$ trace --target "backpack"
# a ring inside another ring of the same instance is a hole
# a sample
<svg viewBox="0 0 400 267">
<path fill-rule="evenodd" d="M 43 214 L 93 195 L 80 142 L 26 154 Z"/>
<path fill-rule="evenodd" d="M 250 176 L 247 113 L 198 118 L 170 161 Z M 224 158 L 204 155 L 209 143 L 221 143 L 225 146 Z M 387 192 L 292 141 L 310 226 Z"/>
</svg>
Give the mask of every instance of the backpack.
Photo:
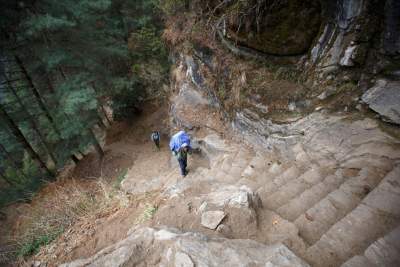
<svg viewBox="0 0 400 267">
<path fill-rule="evenodd" d="M 152 141 L 160 140 L 160 135 L 158 131 L 157 132 L 153 132 L 151 135 L 151 137 Z"/>
<path fill-rule="evenodd" d="M 170 141 L 169 146 L 171 151 L 179 151 L 180 148 L 182 144 L 186 143 L 190 148 L 190 139 L 189 135 L 185 132 L 184 131 L 180 131 L 173 136 L 172 137 Z"/>
</svg>

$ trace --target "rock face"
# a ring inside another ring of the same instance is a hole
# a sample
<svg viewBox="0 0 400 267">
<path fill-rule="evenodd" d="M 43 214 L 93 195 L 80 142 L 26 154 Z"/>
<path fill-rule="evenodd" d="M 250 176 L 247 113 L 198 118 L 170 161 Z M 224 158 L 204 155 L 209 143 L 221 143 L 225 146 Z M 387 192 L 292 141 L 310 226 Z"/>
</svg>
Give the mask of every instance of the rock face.
<svg viewBox="0 0 400 267">
<path fill-rule="evenodd" d="M 182 233 L 173 229 L 163 229 L 142 228 L 128 232 L 127 238 L 113 245 L 102 250 L 92 257 L 64 264 L 59 267 L 102 266 L 106 267 L 131 266 L 182 266 L 186 267 L 195 266 L 213 266 L 217 267 L 222 266 L 251 266 L 260 267 L 271 266 L 294 267 L 307 267 L 308 265 L 289 250 L 286 246 L 279 244 L 268 246 L 261 244 L 251 240 L 233 240 L 222 238 L 208 238 L 204 235 L 193 233 Z"/>
<path fill-rule="evenodd" d="M 383 80 L 378 80 L 375 86 L 368 90 L 362 97 L 363 102 L 369 105 L 370 108 L 381 115 L 384 120 L 388 121 L 393 123 L 400 124 L 400 82 Z"/>
<path fill-rule="evenodd" d="M 388 67 L 398 59 L 387 59 L 388 54 L 392 56 L 399 52 L 400 44 L 400 31 L 398 26 L 400 18 L 400 9 L 398 1 L 390 0 L 377 2 L 372 0 L 345 0 L 331 1 L 327 0 L 287 1 L 226 1 L 217 5 L 214 0 L 204 1 L 207 7 L 219 9 L 222 22 L 219 27 L 222 43 L 234 53 L 247 57 L 262 58 L 259 53 L 263 54 L 268 57 L 284 57 L 296 61 L 300 64 L 307 62 L 304 67 L 320 73 L 336 71 L 340 69 L 347 70 L 353 67 L 362 67 L 367 72 L 371 72 L 371 68 L 375 68 L 374 73 L 379 72 Z M 229 41 L 235 44 L 229 47 Z M 377 62 L 380 66 L 375 66 Z"/>
<path fill-rule="evenodd" d="M 400 9 L 400 2 L 395 0 L 388 0 L 385 9 L 385 21 L 384 44 L 384 49 L 391 55 L 393 55 L 400 52 L 400 29 L 399 25 Z"/>
<path fill-rule="evenodd" d="M 268 9 L 264 7 L 262 1 L 248 1 L 243 7 L 246 11 L 241 11 L 245 14 L 240 21 L 238 14 L 234 13 L 228 17 L 228 34 L 237 42 L 243 45 L 268 54 L 281 55 L 292 55 L 301 54 L 308 50 L 315 35 L 318 32 L 321 20 L 321 7 L 319 1 L 311 0 L 294 0 L 290 1 L 277 1 L 272 5 L 270 3 Z M 297 23 L 293 23 L 292 17 L 297 16 Z"/>
</svg>

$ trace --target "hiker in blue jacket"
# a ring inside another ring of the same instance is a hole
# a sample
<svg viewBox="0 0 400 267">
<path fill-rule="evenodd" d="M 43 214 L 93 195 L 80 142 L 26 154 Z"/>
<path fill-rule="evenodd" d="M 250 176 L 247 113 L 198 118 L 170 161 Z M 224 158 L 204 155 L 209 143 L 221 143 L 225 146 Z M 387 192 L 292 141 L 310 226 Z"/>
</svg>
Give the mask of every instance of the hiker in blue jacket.
<svg viewBox="0 0 400 267">
<path fill-rule="evenodd" d="M 177 159 L 178 160 L 182 176 L 184 177 L 188 174 L 187 167 L 187 154 L 190 153 L 191 149 L 190 144 L 190 138 L 184 131 L 180 131 L 171 138 L 170 143 L 170 148 L 173 154 Z"/>
</svg>

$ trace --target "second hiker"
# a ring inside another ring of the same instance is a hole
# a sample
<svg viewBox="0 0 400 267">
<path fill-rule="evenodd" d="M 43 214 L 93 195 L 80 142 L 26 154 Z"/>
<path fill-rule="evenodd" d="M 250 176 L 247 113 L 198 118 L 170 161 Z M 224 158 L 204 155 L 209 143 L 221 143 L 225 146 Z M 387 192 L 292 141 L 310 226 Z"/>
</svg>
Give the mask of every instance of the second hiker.
<svg viewBox="0 0 400 267">
<path fill-rule="evenodd" d="M 158 150 L 160 150 L 160 133 L 157 131 L 153 131 L 151 135 L 151 139 L 154 143 Z"/>
</svg>

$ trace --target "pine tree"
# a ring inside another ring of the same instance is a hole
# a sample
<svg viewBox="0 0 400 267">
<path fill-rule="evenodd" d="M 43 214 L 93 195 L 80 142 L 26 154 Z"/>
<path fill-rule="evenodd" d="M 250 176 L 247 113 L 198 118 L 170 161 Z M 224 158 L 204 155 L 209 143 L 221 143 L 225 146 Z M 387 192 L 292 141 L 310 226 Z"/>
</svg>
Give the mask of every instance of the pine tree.
<svg viewBox="0 0 400 267">
<path fill-rule="evenodd" d="M 4 108 L 0 105 L 0 114 L 3 119 L 18 141 L 24 148 L 30 156 L 40 167 L 43 170 L 51 177 L 53 177 L 54 173 L 49 169 L 45 163 L 40 157 L 36 151 L 34 150 L 21 131 L 11 118 Z"/>
<path fill-rule="evenodd" d="M 161 88 L 160 84 L 165 80 L 162 75 L 155 79 L 142 74 L 160 64 L 166 78 L 168 69 L 166 65 L 167 54 L 160 37 L 162 23 L 157 13 L 157 0 L 59 0 L 37 0 L 17 1 L 5 0 L 0 3 L 1 40 L 0 47 L 0 125 L 0 137 L 1 153 L 0 174 L 3 180 L 7 179 L 11 182 L 20 181 L 28 186 L 29 180 L 38 179 L 34 169 L 36 165 L 50 176 L 52 171 L 47 167 L 50 158 L 61 168 L 69 159 L 78 163 L 77 155 L 92 145 L 101 157 L 104 153 L 95 135 L 93 129 L 98 125 L 103 128 L 111 122 L 104 109 L 104 105 L 111 103 L 115 117 L 122 118 L 138 109 L 141 100 L 146 98 L 147 87 Z"/>
</svg>

